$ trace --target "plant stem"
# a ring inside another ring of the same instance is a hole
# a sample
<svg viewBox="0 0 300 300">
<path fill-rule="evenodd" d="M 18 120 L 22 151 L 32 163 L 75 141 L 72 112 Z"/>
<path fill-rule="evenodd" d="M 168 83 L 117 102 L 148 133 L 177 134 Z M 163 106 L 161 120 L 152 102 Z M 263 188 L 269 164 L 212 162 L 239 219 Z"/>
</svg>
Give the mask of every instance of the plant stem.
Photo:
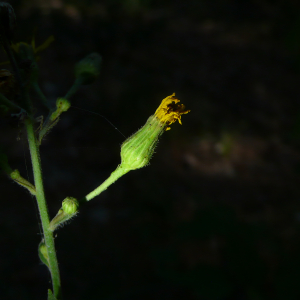
<svg viewBox="0 0 300 300">
<path fill-rule="evenodd" d="M 36 197 L 40 214 L 44 235 L 44 239 L 48 254 L 49 260 L 49 269 L 51 274 L 52 280 L 53 290 L 55 297 L 59 300 L 61 299 L 61 289 L 60 276 L 56 254 L 53 235 L 49 228 L 49 216 L 46 203 L 44 192 L 42 176 L 41 164 L 40 160 L 39 149 L 37 145 L 37 141 L 35 135 L 32 121 L 30 119 L 26 119 L 25 122 L 27 132 L 30 151 L 36 190 Z"/>
<path fill-rule="evenodd" d="M 110 177 L 105 180 L 102 184 L 93 191 L 88 194 L 86 197 L 79 202 L 85 202 L 89 201 L 100 194 L 101 193 L 105 190 L 118 179 L 125 174 L 131 170 L 125 168 L 121 166 L 123 165 L 119 165 L 115 171 L 111 173 Z"/>
<path fill-rule="evenodd" d="M 47 100 L 47 99 L 41 90 L 39 85 L 35 80 L 32 85 L 34 90 L 39 97 L 42 103 L 45 107 L 46 108 L 50 111 L 51 111 L 51 108 Z"/>
<path fill-rule="evenodd" d="M 36 190 L 34 185 L 32 184 L 27 180 L 20 175 L 19 170 L 16 169 L 16 170 L 8 172 L 9 177 L 15 182 L 21 186 L 27 189 L 31 194 L 35 196 L 36 194 Z"/>
<path fill-rule="evenodd" d="M 73 84 L 70 89 L 64 97 L 64 98 L 69 100 L 77 91 L 81 86 L 82 84 L 82 80 L 79 76 L 79 78 L 76 78 Z"/>
</svg>

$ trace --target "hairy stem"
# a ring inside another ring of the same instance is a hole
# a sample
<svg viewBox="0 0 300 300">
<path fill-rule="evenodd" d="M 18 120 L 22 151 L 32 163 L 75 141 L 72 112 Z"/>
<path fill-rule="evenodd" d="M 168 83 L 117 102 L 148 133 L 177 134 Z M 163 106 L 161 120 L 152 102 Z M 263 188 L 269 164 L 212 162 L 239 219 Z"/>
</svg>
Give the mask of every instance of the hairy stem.
<svg viewBox="0 0 300 300">
<path fill-rule="evenodd" d="M 15 169 L 17 170 L 11 171 L 8 174 L 11 179 L 18 184 L 23 187 L 27 189 L 31 194 L 35 196 L 36 194 L 36 190 L 34 185 L 32 184 L 27 180 L 20 175 L 19 170 Z"/>
<path fill-rule="evenodd" d="M 53 235 L 49 228 L 49 216 L 46 203 L 44 192 L 42 174 L 39 150 L 37 143 L 32 122 L 29 118 L 25 122 L 27 132 L 30 151 L 36 190 L 36 197 L 40 214 L 44 235 L 44 239 L 48 254 L 49 260 L 49 269 L 51 274 L 52 280 L 53 290 L 55 297 L 59 300 L 61 299 L 61 289 L 60 276 L 56 254 Z"/>
<path fill-rule="evenodd" d="M 85 202 L 89 201 L 100 194 L 101 193 L 105 190 L 118 179 L 125 174 L 130 171 L 130 170 L 123 168 L 120 164 L 117 169 L 113 172 L 111 173 L 110 177 L 105 180 L 102 184 L 93 191 L 86 195 L 85 198 L 80 201 L 81 202 Z"/>
</svg>

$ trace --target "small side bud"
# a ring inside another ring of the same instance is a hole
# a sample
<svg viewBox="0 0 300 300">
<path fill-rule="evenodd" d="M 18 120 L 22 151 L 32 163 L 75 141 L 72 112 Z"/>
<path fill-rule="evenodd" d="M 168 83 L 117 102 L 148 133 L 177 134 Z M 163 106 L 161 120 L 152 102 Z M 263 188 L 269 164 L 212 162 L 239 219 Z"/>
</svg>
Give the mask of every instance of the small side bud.
<svg viewBox="0 0 300 300">
<path fill-rule="evenodd" d="M 21 176 L 19 170 L 15 169 L 17 170 L 12 171 L 10 174 L 11 179 L 16 180 L 18 180 Z"/>
<path fill-rule="evenodd" d="M 62 98 L 58 98 L 56 102 L 56 110 L 52 113 L 50 117 L 50 121 L 54 121 L 59 117 L 61 113 L 67 111 L 70 107 L 71 106 L 70 102 L 66 99 Z"/>
<path fill-rule="evenodd" d="M 102 60 L 101 56 L 97 53 L 91 53 L 75 65 L 75 78 L 80 79 L 83 85 L 89 84 L 93 82 L 98 77 L 100 72 L 100 68 Z"/>
<path fill-rule="evenodd" d="M 62 98 L 58 98 L 56 102 L 57 109 L 58 109 L 62 112 L 63 112 L 67 111 L 70 107 L 71 106 L 70 102 L 66 99 Z"/>
<path fill-rule="evenodd" d="M 0 169 L 2 169 L 6 174 L 9 177 L 15 182 L 21 186 L 25 188 L 33 195 L 37 194 L 36 193 L 35 186 L 32 184 L 27 180 L 21 176 L 19 170 L 17 169 L 13 170 L 9 165 L 7 156 L 3 153 L 0 152 Z"/>
<path fill-rule="evenodd" d="M 56 215 L 52 220 L 49 225 L 49 228 L 52 232 L 62 225 L 67 221 L 74 217 L 78 213 L 79 203 L 77 199 L 72 197 L 68 197 L 63 200 L 62 204 L 62 208 L 60 209 Z"/>
<path fill-rule="evenodd" d="M 78 210 L 79 204 L 76 198 L 71 197 L 67 197 L 67 198 L 63 200 L 62 205 L 62 209 L 64 212 L 65 213 L 69 215 L 72 214 L 76 213 Z"/>
<path fill-rule="evenodd" d="M 42 240 L 39 245 L 38 248 L 38 253 L 39 257 L 43 264 L 44 263 L 49 269 L 49 258 L 47 248 L 44 242 L 44 240 Z"/>
<path fill-rule="evenodd" d="M 8 174 L 11 179 L 18 184 L 23 187 L 27 189 L 32 195 L 36 195 L 36 190 L 34 185 L 27 180 L 21 176 L 19 170 L 16 169 Z"/>
</svg>

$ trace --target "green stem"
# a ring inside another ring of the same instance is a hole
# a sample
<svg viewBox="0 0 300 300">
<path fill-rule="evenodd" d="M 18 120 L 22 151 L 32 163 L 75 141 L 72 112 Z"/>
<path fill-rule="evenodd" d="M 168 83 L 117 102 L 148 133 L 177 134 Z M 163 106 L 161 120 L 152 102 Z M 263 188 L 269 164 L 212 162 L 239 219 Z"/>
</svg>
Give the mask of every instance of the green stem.
<svg viewBox="0 0 300 300">
<path fill-rule="evenodd" d="M 82 79 L 79 77 L 78 77 L 73 84 L 70 89 L 64 97 L 64 98 L 69 100 L 77 91 L 81 86 L 82 84 Z"/>
<path fill-rule="evenodd" d="M 63 211 L 63 209 L 60 209 L 57 214 L 51 221 L 49 227 L 49 228 L 52 232 L 56 230 L 58 227 L 74 217 L 75 217 L 78 212 L 76 212 L 72 214 L 68 214 Z"/>
<path fill-rule="evenodd" d="M 36 190 L 33 184 L 32 184 L 27 180 L 20 175 L 19 170 L 15 169 L 17 170 L 11 171 L 9 171 L 8 175 L 12 180 L 21 186 L 27 189 L 32 195 L 36 195 Z"/>
<path fill-rule="evenodd" d="M 35 186 L 36 188 L 36 197 L 40 214 L 44 234 L 44 238 L 47 249 L 49 260 L 49 269 L 51 274 L 52 280 L 53 289 L 55 297 L 59 300 L 61 299 L 61 289 L 60 276 L 56 254 L 53 235 L 49 228 L 49 216 L 48 212 L 45 198 L 43 185 L 41 165 L 39 152 L 32 122 L 29 118 L 25 122 L 28 138 L 33 170 Z"/>
<path fill-rule="evenodd" d="M 47 100 L 47 99 L 41 90 L 39 84 L 35 81 L 33 84 L 33 88 L 36 93 L 39 97 L 42 103 L 45 107 L 46 108 L 47 108 L 50 112 L 51 108 Z"/>
<path fill-rule="evenodd" d="M 86 195 L 84 199 L 81 200 L 81 202 L 85 202 L 89 201 L 100 194 L 101 193 L 105 190 L 118 179 L 125 174 L 131 170 L 123 168 L 122 165 L 119 165 L 115 171 L 111 173 L 110 177 L 104 181 L 101 185 L 87 195 Z"/>
</svg>

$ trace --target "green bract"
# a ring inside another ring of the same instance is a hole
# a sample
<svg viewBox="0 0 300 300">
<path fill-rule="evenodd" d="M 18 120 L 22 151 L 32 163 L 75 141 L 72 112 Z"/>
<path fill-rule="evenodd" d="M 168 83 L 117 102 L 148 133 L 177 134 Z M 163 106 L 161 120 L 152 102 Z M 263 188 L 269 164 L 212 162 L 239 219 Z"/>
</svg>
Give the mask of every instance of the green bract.
<svg viewBox="0 0 300 300">
<path fill-rule="evenodd" d="M 79 204 L 76 198 L 71 197 L 67 197 L 67 198 L 63 200 L 62 204 L 62 208 L 64 212 L 64 213 L 69 214 L 73 214 L 77 212 L 78 210 Z"/>
<path fill-rule="evenodd" d="M 121 165 L 124 169 L 133 170 L 141 168 L 148 165 L 151 158 L 153 154 L 159 138 L 164 131 L 164 124 L 161 123 L 157 117 L 153 115 L 149 117 L 146 123 L 143 127 L 130 137 L 122 144 L 121 149 Z"/>
</svg>

